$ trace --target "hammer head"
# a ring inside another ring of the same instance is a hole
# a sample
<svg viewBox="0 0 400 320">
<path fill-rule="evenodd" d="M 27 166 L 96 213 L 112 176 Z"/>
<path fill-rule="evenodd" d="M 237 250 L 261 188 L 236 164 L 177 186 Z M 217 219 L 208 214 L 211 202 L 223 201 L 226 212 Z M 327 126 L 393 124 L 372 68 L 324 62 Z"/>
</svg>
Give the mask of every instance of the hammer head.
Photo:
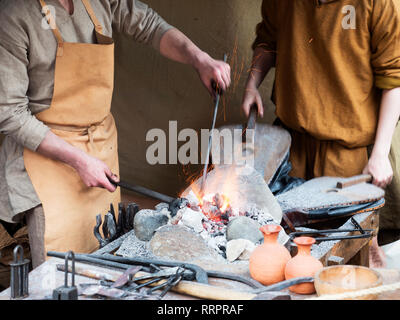
<svg viewBox="0 0 400 320">
<path fill-rule="evenodd" d="M 255 298 L 251 299 L 253 300 L 291 300 L 291 296 L 288 294 L 283 292 L 277 291 L 269 291 L 258 294 Z"/>
</svg>

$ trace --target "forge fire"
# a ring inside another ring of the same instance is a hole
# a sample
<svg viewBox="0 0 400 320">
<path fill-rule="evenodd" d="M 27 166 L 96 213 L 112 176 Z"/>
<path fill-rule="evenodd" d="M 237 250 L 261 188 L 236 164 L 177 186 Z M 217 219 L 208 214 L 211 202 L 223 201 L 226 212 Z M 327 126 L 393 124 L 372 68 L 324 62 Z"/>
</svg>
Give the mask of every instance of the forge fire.
<svg viewBox="0 0 400 320">
<path fill-rule="evenodd" d="M 186 197 L 188 201 L 187 205 L 178 211 L 176 215 L 170 219 L 169 223 L 175 225 L 182 225 L 192 229 L 202 237 L 209 246 L 225 258 L 227 258 L 227 248 L 229 241 L 238 238 L 232 235 L 242 228 L 244 233 L 247 229 L 239 225 L 242 223 L 247 226 L 253 224 L 255 225 L 253 232 L 247 231 L 247 233 L 259 232 L 257 225 L 269 224 L 274 222 L 273 218 L 268 214 L 258 210 L 255 206 L 249 205 L 247 210 L 238 209 L 232 206 L 228 197 L 223 193 L 211 193 L 201 197 L 192 190 Z M 248 238 L 249 234 L 244 234 L 240 237 L 244 240 Z M 241 217 L 240 220 L 235 218 Z"/>
</svg>

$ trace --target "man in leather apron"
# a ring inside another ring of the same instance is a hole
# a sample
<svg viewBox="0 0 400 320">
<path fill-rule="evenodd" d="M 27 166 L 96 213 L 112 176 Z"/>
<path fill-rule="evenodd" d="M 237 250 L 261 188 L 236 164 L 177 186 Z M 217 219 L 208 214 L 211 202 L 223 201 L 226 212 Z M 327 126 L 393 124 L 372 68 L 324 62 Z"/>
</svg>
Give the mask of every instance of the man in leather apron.
<svg viewBox="0 0 400 320">
<path fill-rule="evenodd" d="M 107 213 L 110 203 L 117 205 L 120 200 L 120 192 L 109 180 L 118 181 L 119 174 L 116 125 L 110 110 L 113 91 L 114 69 L 114 43 L 112 37 L 113 27 L 139 41 L 150 44 L 168 58 L 194 67 L 209 92 L 213 94 L 212 81 L 225 90 L 230 84 L 230 68 L 225 62 L 215 60 L 196 46 L 178 30 L 167 24 L 161 17 L 142 2 L 135 0 L 2 0 L 0 10 L 2 25 L 0 29 L 0 91 L 3 95 L 0 99 L 0 131 L 6 135 L 0 157 L 2 178 L 0 184 L 0 219 L 13 223 L 25 216 L 27 220 L 34 268 L 44 261 L 46 251 L 73 251 L 83 253 L 95 251 L 98 245 L 93 233 L 96 214 Z"/>
</svg>

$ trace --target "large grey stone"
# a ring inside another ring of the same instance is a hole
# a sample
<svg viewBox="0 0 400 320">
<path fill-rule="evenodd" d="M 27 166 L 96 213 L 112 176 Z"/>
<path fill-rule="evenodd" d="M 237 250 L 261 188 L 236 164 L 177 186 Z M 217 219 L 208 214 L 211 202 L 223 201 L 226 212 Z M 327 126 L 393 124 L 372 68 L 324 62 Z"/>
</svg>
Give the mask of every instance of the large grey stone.
<svg viewBox="0 0 400 320">
<path fill-rule="evenodd" d="M 154 234 L 157 229 L 162 226 L 167 224 L 169 219 L 167 215 L 161 212 L 156 211 L 152 210 L 146 209 L 140 211 L 135 215 L 134 222 L 134 229 L 136 237 L 140 240 L 145 241 L 150 241 Z"/>
<path fill-rule="evenodd" d="M 158 257 L 178 261 L 189 261 L 196 259 L 209 257 L 210 258 L 218 259 L 218 255 L 215 251 L 208 247 L 207 243 L 203 239 L 203 238 L 187 227 L 174 225 L 166 225 L 157 230 L 150 242 L 150 249 L 153 254 Z"/>
<path fill-rule="evenodd" d="M 252 219 L 244 216 L 239 217 L 235 218 L 228 223 L 226 235 L 228 241 L 238 239 L 246 239 L 252 241 L 254 244 L 263 239 L 263 233 L 259 230 L 261 226 L 259 223 Z"/>
</svg>

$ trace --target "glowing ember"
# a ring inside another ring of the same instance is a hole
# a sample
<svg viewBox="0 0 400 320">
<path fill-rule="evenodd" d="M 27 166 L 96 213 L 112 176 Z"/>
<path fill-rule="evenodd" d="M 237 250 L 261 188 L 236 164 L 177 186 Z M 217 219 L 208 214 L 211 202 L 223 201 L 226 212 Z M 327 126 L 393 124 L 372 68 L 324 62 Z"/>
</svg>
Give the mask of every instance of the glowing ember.
<svg viewBox="0 0 400 320">
<path fill-rule="evenodd" d="M 201 199 L 199 199 L 200 207 L 201 210 L 206 217 L 215 222 L 221 222 L 225 224 L 229 223 L 229 218 L 232 214 L 232 210 L 229 203 L 229 199 L 225 196 L 218 193 L 213 195 L 207 195 Z"/>
</svg>

